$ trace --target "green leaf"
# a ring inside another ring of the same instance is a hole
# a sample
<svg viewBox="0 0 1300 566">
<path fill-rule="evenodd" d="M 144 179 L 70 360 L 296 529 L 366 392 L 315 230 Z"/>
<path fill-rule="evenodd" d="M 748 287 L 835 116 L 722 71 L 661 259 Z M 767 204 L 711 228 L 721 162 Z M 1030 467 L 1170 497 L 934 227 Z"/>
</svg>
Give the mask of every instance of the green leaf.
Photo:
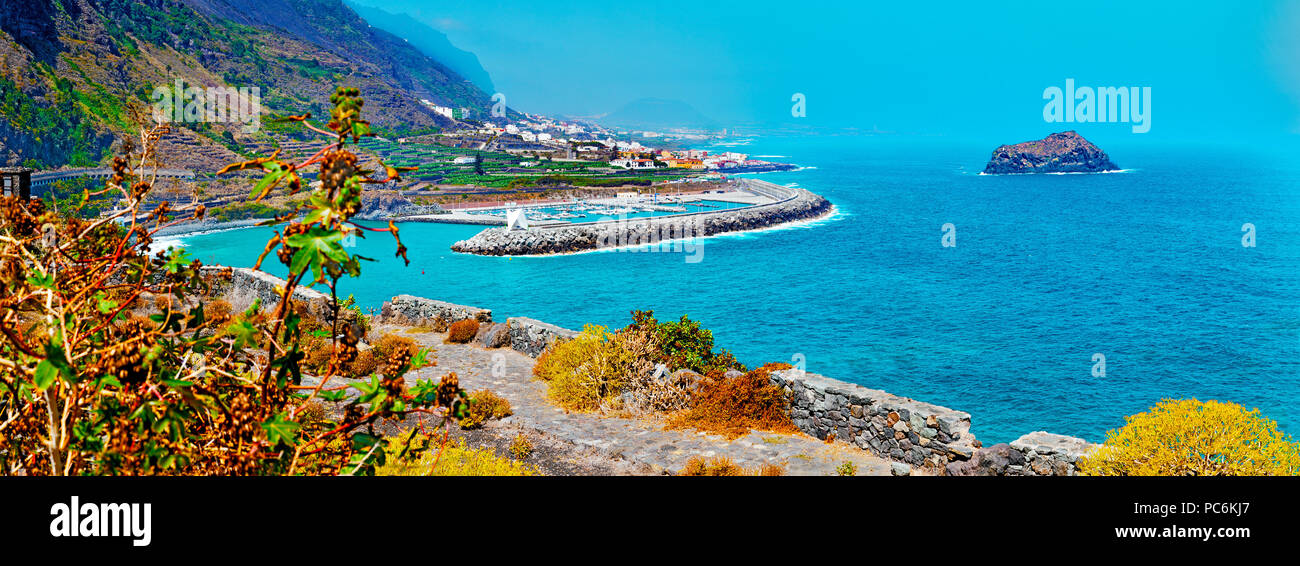
<svg viewBox="0 0 1300 566">
<path fill-rule="evenodd" d="M 95 294 L 95 298 L 97 301 L 97 310 L 102 314 L 109 314 L 118 308 L 118 302 L 106 299 L 103 292 L 99 292 Z"/>
<path fill-rule="evenodd" d="M 352 127 L 352 131 L 354 138 L 358 138 L 369 135 L 370 131 L 368 125 L 364 123 L 360 122 L 353 122 Z"/>
<path fill-rule="evenodd" d="M 164 267 L 168 273 L 176 273 L 185 266 L 190 264 L 192 260 L 184 248 L 168 248 L 171 253 Z"/>
<path fill-rule="evenodd" d="M 353 449 L 357 451 L 368 451 L 373 445 L 382 440 L 380 437 L 364 433 L 354 433 L 351 438 Z"/>
<path fill-rule="evenodd" d="M 253 342 L 258 330 L 250 323 L 244 319 L 240 319 L 226 326 L 226 332 L 234 336 L 235 341 L 234 347 L 237 351 L 245 348 L 248 344 Z"/>
<path fill-rule="evenodd" d="M 39 391 L 44 391 L 48 386 L 52 384 L 59 375 L 59 371 L 57 367 L 47 359 L 39 363 L 34 374 L 34 383 Z"/>
<path fill-rule="evenodd" d="M 299 423 L 283 418 L 283 414 L 278 414 L 261 424 L 262 428 L 267 431 L 268 441 L 275 447 L 280 445 L 293 446 L 296 442 L 296 432 L 300 427 Z"/>
<path fill-rule="evenodd" d="M 27 282 L 36 287 L 54 290 L 54 277 L 52 273 L 43 275 L 39 273 L 35 273 L 27 278 Z"/>
<path fill-rule="evenodd" d="M 289 169 L 282 168 L 277 162 L 268 162 L 263 164 L 263 168 L 268 174 L 255 185 L 249 196 L 257 201 L 263 198 L 268 191 L 286 177 L 290 173 Z"/>
</svg>

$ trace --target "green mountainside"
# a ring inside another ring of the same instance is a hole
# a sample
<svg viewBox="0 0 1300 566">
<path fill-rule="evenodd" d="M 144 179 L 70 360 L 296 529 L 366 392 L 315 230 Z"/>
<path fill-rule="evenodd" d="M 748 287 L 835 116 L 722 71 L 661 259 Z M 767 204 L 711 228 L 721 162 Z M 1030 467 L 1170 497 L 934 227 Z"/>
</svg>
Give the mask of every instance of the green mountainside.
<svg viewBox="0 0 1300 566">
<path fill-rule="evenodd" d="M 488 95 L 469 81 L 396 36 L 371 26 L 339 0 L 25 0 L 0 4 L 0 165 L 25 164 L 38 167 L 91 166 L 104 162 L 116 137 L 136 130 L 137 116 L 148 117 L 154 87 L 176 84 L 203 87 L 260 87 L 263 113 L 328 115 L 328 96 L 338 84 L 359 87 L 366 99 L 366 114 L 380 135 L 420 134 L 458 126 L 457 122 L 439 115 L 422 105 L 420 99 L 468 111 L 468 118 L 482 118 L 492 107 Z M 219 158 L 236 157 L 250 147 L 275 147 L 282 130 L 264 120 L 260 132 L 244 132 L 239 124 L 187 123 L 177 130 L 192 143 L 220 148 Z"/>
</svg>

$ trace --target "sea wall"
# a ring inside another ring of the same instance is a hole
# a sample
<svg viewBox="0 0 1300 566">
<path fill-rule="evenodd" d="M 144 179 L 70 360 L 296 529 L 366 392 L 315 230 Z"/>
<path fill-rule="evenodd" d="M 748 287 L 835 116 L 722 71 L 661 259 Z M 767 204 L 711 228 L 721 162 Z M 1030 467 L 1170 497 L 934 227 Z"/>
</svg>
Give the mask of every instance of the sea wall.
<svg viewBox="0 0 1300 566">
<path fill-rule="evenodd" d="M 445 331 L 449 325 L 460 320 L 473 319 L 482 322 L 492 322 L 492 310 L 461 305 L 409 295 L 399 295 L 383 303 L 379 317 L 380 322 L 431 327 L 438 331 Z"/>
<path fill-rule="evenodd" d="M 575 337 L 578 332 L 525 317 L 510 317 L 507 322 L 510 348 L 533 357 L 539 356 L 546 348 L 557 340 Z"/>
<path fill-rule="evenodd" d="M 773 384 L 783 388 L 791 399 L 791 417 L 795 425 L 809 434 L 822 439 L 832 436 L 884 457 L 916 466 L 940 470 L 952 461 L 970 459 L 980 445 L 970 433 L 971 417 L 967 413 L 923 402 L 793 369 L 771 372 L 770 377 Z"/>
<path fill-rule="evenodd" d="M 216 266 L 206 266 L 201 268 L 200 275 L 210 287 L 212 296 L 218 296 L 230 303 L 235 310 L 244 311 L 260 298 L 263 309 L 270 309 L 279 305 L 286 282 L 282 279 L 263 272 L 250 269 Z M 291 297 L 305 306 L 309 314 L 328 320 L 332 317 L 333 310 L 329 296 L 317 290 L 297 285 Z M 344 316 L 352 316 L 351 310 Z"/>
<path fill-rule="evenodd" d="M 769 380 L 789 393 L 791 419 L 798 428 L 817 438 L 843 440 L 880 456 L 945 475 L 980 475 L 1069 476 L 1077 474 L 1076 460 L 1094 446 L 1083 439 L 1039 431 L 1027 434 L 1011 443 L 984 447 L 970 432 L 971 418 L 968 413 L 793 369 L 771 372 Z"/>
<path fill-rule="evenodd" d="M 509 230 L 503 227 L 486 229 L 467 240 L 456 242 L 451 249 L 458 252 L 482 255 L 542 255 L 578 252 L 633 245 L 652 244 L 678 239 L 704 237 L 724 233 L 757 229 L 792 222 L 816 218 L 830 213 L 833 207 L 825 198 L 802 189 L 791 188 L 751 179 L 741 179 L 747 190 L 773 198 L 775 202 L 733 209 L 691 213 L 641 219 L 625 219 L 557 226 L 535 227 L 524 230 Z"/>
</svg>

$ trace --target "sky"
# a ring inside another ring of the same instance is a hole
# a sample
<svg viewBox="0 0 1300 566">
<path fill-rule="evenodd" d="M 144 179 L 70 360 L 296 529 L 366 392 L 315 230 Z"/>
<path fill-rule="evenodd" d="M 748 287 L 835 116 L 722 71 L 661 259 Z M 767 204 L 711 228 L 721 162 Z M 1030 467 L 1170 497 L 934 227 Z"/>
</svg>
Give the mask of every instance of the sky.
<svg viewBox="0 0 1300 566">
<path fill-rule="evenodd" d="M 1250 143 L 1254 140 L 1300 138 L 1300 0 L 1225 2 L 1176 1 L 1006 2 L 771 2 L 767 1 L 539 2 L 528 0 L 353 0 L 358 3 L 406 13 L 445 33 L 456 46 L 476 53 L 511 107 L 528 112 L 582 116 L 604 115 L 640 97 L 682 100 L 722 124 L 851 129 L 903 135 L 1028 139 L 1071 128 L 1093 137 L 1139 142 L 1210 140 Z M 1063 88 L 1070 77 L 1077 87 L 1151 87 L 1149 132 L 1135 134 L 1127 123 L 1049 123 L 1044 120 L 1044 88 Z M 806 96 L 806 117 L 791 116 L 795 92 Z"/>
</svg>

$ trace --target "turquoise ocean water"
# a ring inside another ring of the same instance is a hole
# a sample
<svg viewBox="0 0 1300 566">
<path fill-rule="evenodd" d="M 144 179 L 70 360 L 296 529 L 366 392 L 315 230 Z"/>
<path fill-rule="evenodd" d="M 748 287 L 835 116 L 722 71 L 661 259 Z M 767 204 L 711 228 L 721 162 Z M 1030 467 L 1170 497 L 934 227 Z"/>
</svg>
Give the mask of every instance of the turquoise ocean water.
<svg viewBox="0 0 1300 566">
<path fill-rule="evenodd" d="M 1033 430 L 1046 430 L 1101 441 L 1108 430 L 1165 397 L 1216 398 L 1259 408 L 1291 434 L 1300 433 L 1300 164 L 1283 152 L 1105 147 L 1124 172 L 1092 175 L 978 176 L 994 145 L 851 137 L 817 137 L 796 139 L 758 139 L 738 150 L 804 165 L 803 170 L 760 175 L 772 183 L 793 183 L 828 197 L 839 210 L 833 218 L 795 227 L 710 238 L 691 254 L 611 252 L 532 258 L 491 258 L 454 254 L 448 246 L 482 227 L 415 223 L 400 225 L 412 265 L 394 259 L 392 239 L 378 233 L 360 241 L 355 252 L 381 260 L 363 267 L 363 279 L 345 286 L 367 308 L 402 292 L 491 309 L 496 320 L 522 315 L 577 329 L 586 323 L 625 326 L 633 309 L 654 309 L 661 320 L 687 313 L 714 331 L 716 341 L 750 364 L 803 358 L 809 371 L 969 412 L 975 434 L 987 443 L 1011 440 Z M 255 228 L 180 237 L 179 242 L 207 264 L 250 266 L 271 232 Z M 1243 223 L 1256 226 L 1256 248 L 1242 247 Z M 955 225 L 956 247 L 941 246 L 945 223 Z M 1105 377 L 1092 375 L 1096 353 L 1105 355 Z M 268 270 L 283 276 L 283 268 L 268 261 Z"/>
</svg>

